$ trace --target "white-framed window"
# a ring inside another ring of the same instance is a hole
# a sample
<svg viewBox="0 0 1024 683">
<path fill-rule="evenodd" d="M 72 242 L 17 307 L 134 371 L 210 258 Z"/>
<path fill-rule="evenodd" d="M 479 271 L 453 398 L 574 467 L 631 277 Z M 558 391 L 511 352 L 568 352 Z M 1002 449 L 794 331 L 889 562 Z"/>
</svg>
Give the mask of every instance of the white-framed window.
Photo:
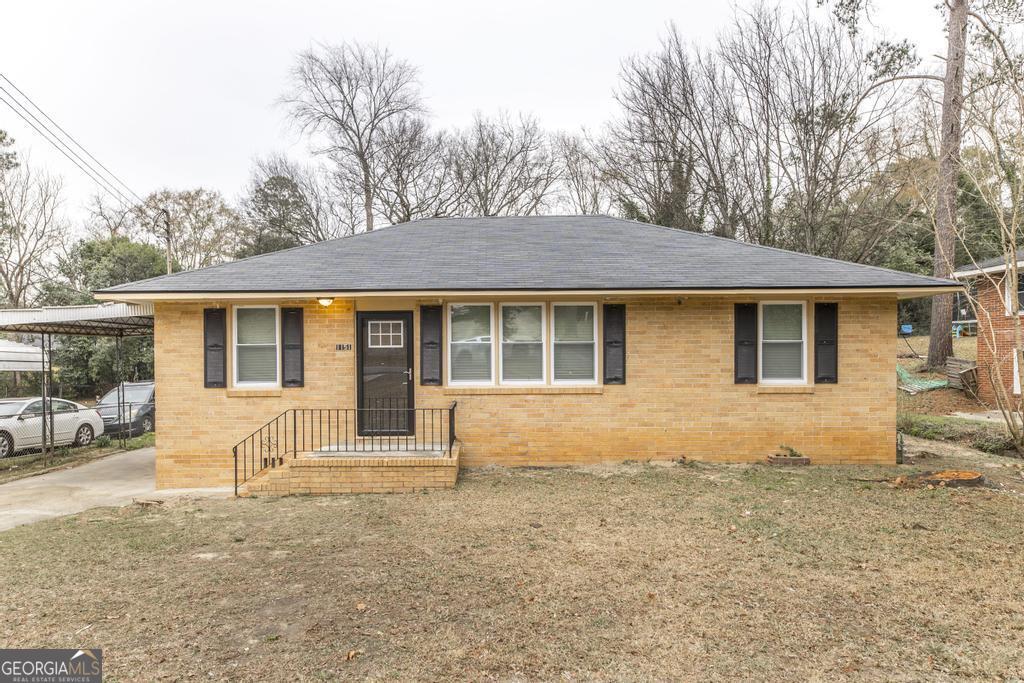
<svg viewBox="0 0 1024 683">
<path fill-rule="evenodd" d="M 501 379 L 502 384 L 542 384 L 546 381 L 545 364 L 546 318 L 544 305 L 533 303 L 502 303 L 500 307 L 500 325 L 501 353 L 500 357 Z"/>
<path fill-rule="evenodd" d="M 592 384 L 597 382 L 597 336 L 596 303 L 552 303 L 552 336 L 551 352 L 552 366 L 552 384 Z"/>
<path fill-rule="evenodd" d="M 391 321 L 380 321 L 372 320 L 368 322 L 368 348 L 404 348 L 404 326 L 403 321 L 399 320 Z"/>
<path fill-rule="evenodd" d="M 1018 359 L 1015 351 L 1013 354 L 1013 377 L 1012 390 L 1014 395 L 1020 395 L 1021 393 Z"/>
<path fill-rule="evenodd" d="M 448 384 L 464 385 L 468 384 L 487 385 L 494 383 L 493 341 L 493 305 L 488 303 L 480 304 L 453 304 L 448 305 L 448 326 L 449 334 L 448 357 Z"/>
<path fill-rule="evenodd" d="M 759 304 L 759 381 L 764 384 L 802 384 L 806 382 L 806 302 L 763 302 Z"/>
<path fill-rule="evenodd" d="M 1011 315 L 1012 304 L 1011 289 L 1009 281 L 1009 273 L 1005 273 L 1001 286 L 1002 286 L 1004 298 L 1005 312 L 1007 316 Z M 1024 271 L 1019 275 L 1017 291 L 1018 297 L 1018 313 L 1024 313 Z"/>
<path fill-rule="evenodd" d="M 280 387 L 280 327 L 279 310 L 278 306 L 255 305 L 235 306 L 233 312 L 233 365 L 234 385 L 242 387 Z"/>
</svg>

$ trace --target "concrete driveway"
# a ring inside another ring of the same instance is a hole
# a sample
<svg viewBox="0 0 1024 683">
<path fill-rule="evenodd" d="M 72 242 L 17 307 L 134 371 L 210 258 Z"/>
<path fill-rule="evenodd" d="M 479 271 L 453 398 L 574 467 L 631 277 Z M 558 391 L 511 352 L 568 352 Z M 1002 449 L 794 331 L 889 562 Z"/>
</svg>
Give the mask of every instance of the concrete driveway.
<svg viewBox="0 0 1024 683">
<path fill-rule="evenodd" d="M 51 518 L 77 513 L 95 507 L 131 504 L 133 498 L 162 498 L 187 493 L 183 490 L 154 492 L 155 448 L 146 448 L 113 455 L 76 467 L 22 479 L 0 485 L 0 530 Z M 186 492 L 219 495 L 227 495 L 228 489 L 201 489 Z"/>
</svg>

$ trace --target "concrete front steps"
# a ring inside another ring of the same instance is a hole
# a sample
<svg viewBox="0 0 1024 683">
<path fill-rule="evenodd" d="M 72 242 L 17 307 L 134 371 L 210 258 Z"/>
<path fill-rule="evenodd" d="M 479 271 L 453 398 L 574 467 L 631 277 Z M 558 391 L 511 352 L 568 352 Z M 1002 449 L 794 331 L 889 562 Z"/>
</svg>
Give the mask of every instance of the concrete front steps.
<svg viewBox="0 0 1024 683">
<path fill-rule="evenodd" d="M 460 444 L 456 442 L 450 455 L 439 454 L 399 453 L 360 455 L 301 453 L 297 458 L 286 459 L 282 465 L 264 470 L 239 487 L 238 495 L 244 497 L 252 496 L 315 495 L 354 493 L 395 493 L 454 487 L 457 479 L 459 464 Z"/>
</svg>

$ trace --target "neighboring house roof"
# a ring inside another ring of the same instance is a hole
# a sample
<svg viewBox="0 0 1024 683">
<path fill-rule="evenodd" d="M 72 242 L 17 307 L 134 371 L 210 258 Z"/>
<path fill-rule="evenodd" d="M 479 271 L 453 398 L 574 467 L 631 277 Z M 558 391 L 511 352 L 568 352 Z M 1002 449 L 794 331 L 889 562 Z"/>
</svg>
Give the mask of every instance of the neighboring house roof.
<svg viewBox="0 0 1024 683">
<path fill-rule="evenodd" d="M 302 292 L 346 293 L 375 292 L 506 291 L 813 289 L 871 288 L 914 289 L 960 286 L 955 282 L 771 248 L 602 215 L 426 219 L 348 237 L 285 250 L 201 269 L 148 279 L 102 290 L 95 294 L 108 299 L 127 294 Z"/>
<path fill-rule="evenodd" d="M 954 271 L 954 277 L 968 277 L 978 275 L 985 273 L 1000 272 L 1006 269 L 1006 260 L 1005 256 L 1001 255 L 988 259 L 984 260 L 976 264 L 972 263 L 961 266 Z M 1018 266 L 1024 265 L 1024 248 L 1017 251 L 1016 255 Z"/>
<path fill-rule="evenodd" d="M 0 372 L 13 371 L 40 371 L 44 366 L 45 355 L 43 348 L 8 340 L 0 340 Z"/>
</svg>

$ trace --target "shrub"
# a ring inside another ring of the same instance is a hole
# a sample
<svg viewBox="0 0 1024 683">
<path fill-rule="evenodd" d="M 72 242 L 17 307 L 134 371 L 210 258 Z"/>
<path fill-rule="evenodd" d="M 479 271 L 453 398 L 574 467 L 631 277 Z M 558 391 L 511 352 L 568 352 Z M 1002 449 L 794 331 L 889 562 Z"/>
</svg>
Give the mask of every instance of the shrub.
<svg viewBox="0 0 1024 683">
<path fill-rule="evenodd" d="M 110 446 L 112 442 L 112 438 L 108 435 L 104 434 L 95 439 L 95 445 L 99 448 L 105 448 Z"/>
<path fill-rule="evenodd" d="M 956 443 L 987 452 L 1000 455 L 1014 450 L 1013 442 L 1001 425 L 954 417 L 922 415 L 911 413 L 899 413 L 897 420 L 897 429 L 907 435 L 922 438 Z"/>
</svg>

